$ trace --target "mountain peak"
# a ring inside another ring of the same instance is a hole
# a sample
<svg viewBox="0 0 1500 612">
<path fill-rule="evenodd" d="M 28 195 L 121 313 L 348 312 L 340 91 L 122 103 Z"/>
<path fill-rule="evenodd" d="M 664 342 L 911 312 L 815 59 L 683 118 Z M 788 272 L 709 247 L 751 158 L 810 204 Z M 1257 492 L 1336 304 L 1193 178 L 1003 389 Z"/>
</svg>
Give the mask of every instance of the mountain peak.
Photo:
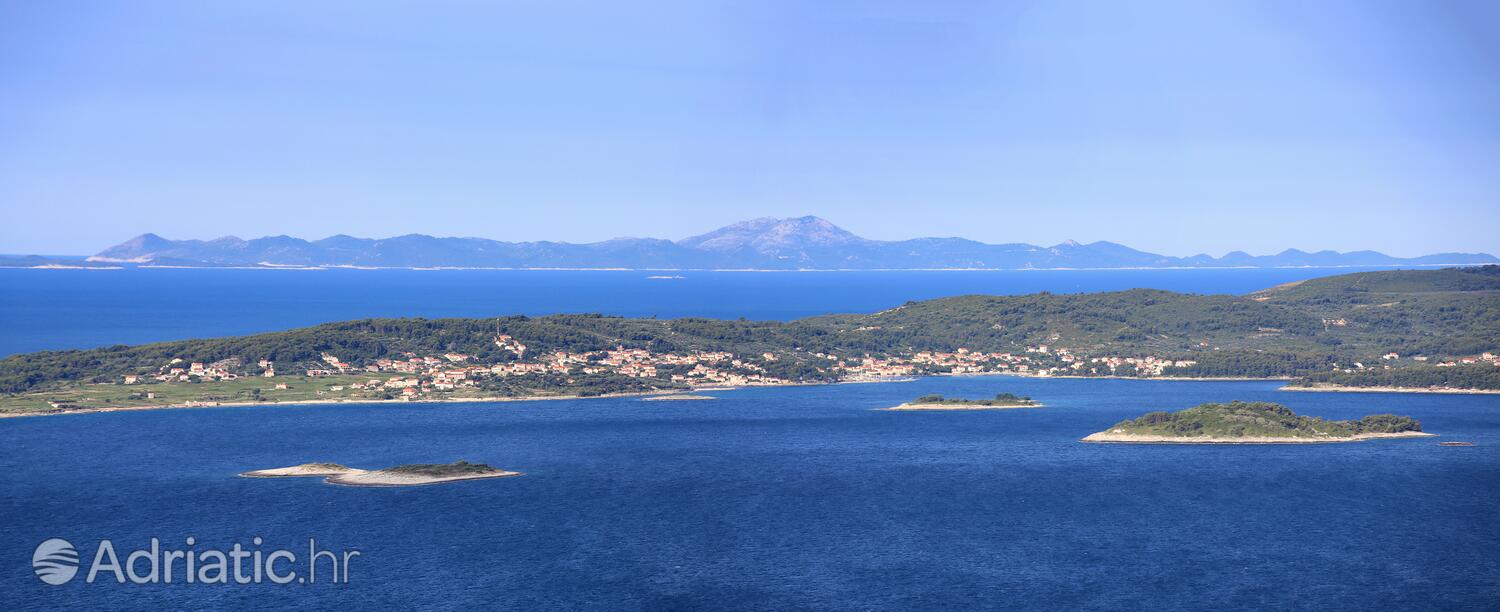
<svg viewBox="0 0 1500 612">
<path fill-rule="evenodd" d="M 763 217 L 733 224 L 708 233 L 683 239 L 678 244 L 686 247 L 719 251 L 729 251 L 747 249 L 767 253 L 788 249 L 797 250 L 809 248 L 826 247 L 865 242 L 865 240 L 819 217 L 809 215 L 800 217 L 788 218 Z"/>
<path fill-rule="evenodd" d="M 171 248 L 175 243 L 156 234 L 148 232 L 137 236 L 103 251 L 89 258 L 90 261 L 125 262 L 141 262 L 150 261 L 157 252 Z"/>
<path fill-rule="evenodd" d="M 130 246 L 138 248 L 153 248 L 171 244 L 170 240 L 164 238 L 157 234 L 148 232 L 137 236 L 122 243 L 118 246 L 122 247 L 126 246 Z"/>
</svg>

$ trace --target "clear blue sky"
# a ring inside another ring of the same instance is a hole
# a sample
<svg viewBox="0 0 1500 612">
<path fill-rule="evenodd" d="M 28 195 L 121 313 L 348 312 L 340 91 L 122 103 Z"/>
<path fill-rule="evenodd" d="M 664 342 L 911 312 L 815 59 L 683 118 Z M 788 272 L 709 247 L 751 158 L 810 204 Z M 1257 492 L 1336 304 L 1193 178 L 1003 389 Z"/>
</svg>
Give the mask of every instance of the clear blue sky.
<svg viewBox="0 0 1500 612">
<path fill-rule="evenodd" d="M 3 2 L 0 10 L 0 253 L 90 253 L 144 231 L 181 239 L 284 234 L 316 239 L 336 232 L 378 237 L 405 233 L 589 241 L 624 235 L 678 238 L 750 217 L 817 214 L 871 239 L 958 235 L 989 242 L 1114 241 L 1169 254 L 1372 248 L 1403 256 L 1446 249 L 1500 253 L 1500 2 L 1479 1 L 1093 2 L 568 2 L 255 2 Z"/>
</svg>

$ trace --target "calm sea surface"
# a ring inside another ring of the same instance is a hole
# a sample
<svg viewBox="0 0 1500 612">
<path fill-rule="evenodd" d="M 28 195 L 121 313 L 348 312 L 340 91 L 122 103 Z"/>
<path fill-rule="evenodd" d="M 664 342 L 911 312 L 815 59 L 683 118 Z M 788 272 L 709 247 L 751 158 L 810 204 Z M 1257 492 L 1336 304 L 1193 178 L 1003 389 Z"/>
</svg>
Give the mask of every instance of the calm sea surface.
<svg viewBox="0 0 1500 612">
<path fill-rule="evenodd" d="M 625 398 L 497 404 L 316 406 L 190 409 L 0 420 L 0 608 L 179 609 L 304 606 L 331 609 L 995 609 L 1495 609 L 1500 591 L 1500 396 L 1278 393 L 1276 383 L 1166 382 L 971 377 L 909 382 L 715 392 L 717 402 L 646 402 Z M 263 549 L 292 548 L 303 564 L 309 536 L 326 550 L 357 549 L 348 584 L 234 585 L 95 583 L 42 584 L 30 571 L 31 551 L 46 538 L 68 538 L 88 563 L 105 537 L 123 554 L 159 538 L 165 548 L 181 549 L 191 535 L 198 550 L 264 541 Z M 1385 410 L 1414 416 L 1443 439 L 1475 442 L 1472 448 L 1443 448 L 1430 438 L 1305 446 L 1121 446 L 1080 444 L 1077 438 L 1143 412 L 1232 399 L 1281 401 L 1302 413 L 1342 419 Z M 522 477 L 395 489 L 337 487 L 306 479 L 245 479 L 237 472 L 321 460 L 366 467 L 466 459 L 526 472 Z M 923 393 L 980 396 L 1003 391 L 1032 395 L 1048 405 L 1043 409 L 941 413 L 874 412 Z"/>
<path fill-rule="evenodd" d="M 79 348 L 264 332 L 333 321 L 372 317 L 483 317 L 501 315 L 591 312 L 627 316 L 787 319 L 830 313 L 873 312 L 914 300 L 965 294 L 1011 294 L 1039 292 L 1091 292 L 1144 287 L 1187 292 L 1240 294 L 1296 280 L 1359 271 L 1355 268 L 1299 269 L 1051 271 L 858 272 L 439 271 L 145 269 L 141 270 L 54 270 L 0 269 L 0 356 L 37 350 Z"/>
</svg>

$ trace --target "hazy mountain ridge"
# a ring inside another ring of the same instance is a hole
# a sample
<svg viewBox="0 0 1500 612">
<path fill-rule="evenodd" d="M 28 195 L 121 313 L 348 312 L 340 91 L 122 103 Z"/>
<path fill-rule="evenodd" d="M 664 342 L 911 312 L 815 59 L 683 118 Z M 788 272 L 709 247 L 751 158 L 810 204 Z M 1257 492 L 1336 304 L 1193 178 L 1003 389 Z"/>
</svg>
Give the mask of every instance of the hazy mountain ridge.
<svg viewBox="0 0 1500 612">
<path fill-rule="evenodd" d="M 1069 241 L 1049 247 L 1018 243 L 988 244 L 961 238 L 920 238 L 897 241 L 864 239 L 816 216 L 783 219 L 763 218 L 745 221 L 677 241 L 647 238 L 618 238 L 595 243 L 535 242 L 504 242 L 478 238 L 440 238 L 418 234 L 375 239 L 338 235 L 312 241 L 282 235 L 245 240 L 232 236 L 209 240 L 171 240 L 147 233 L 105 250 L 89 258 L 94 263 L 201 266 L 327 266 L 394 267 L 714 269 L 992 269 L 1329 266 L 1473 264 L 1500 263 L 1492 254 L 1444 253 L 1412 258 L 1391 257 L 1374 251 L 1348 252 L 1287 250 L 1275 255 L 1253 256 L 1238 250 L 1218 258 L 1202 254 L 1184 258 L 1155 254 L 1104 241 L 1085 244 Z"/>
</svg>

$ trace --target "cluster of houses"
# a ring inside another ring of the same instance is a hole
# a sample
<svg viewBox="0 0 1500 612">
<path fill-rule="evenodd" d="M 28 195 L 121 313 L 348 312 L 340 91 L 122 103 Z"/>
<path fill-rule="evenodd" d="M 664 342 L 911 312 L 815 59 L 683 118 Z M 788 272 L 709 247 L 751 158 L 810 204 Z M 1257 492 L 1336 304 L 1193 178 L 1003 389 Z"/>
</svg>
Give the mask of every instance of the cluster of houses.
<svg viewBox="0 0 1500 612">
<path fill-rule="evenodd" d="M 383 358 L 357 366 L 325 352 L 316 367 L 303 369 L 307 377 L 370 375 L 363 382 L 345 383 L 352 389 L 390 391 L 409 398 L 427 391 L 448 391 L 478 386 L 483 378 L 540 375 L 614 375 L 645 379 L 665 379 L 678 384 L 744 386 L 794 383 L 767 373 L 765 366 L 779 359 L 773 352 L 746 358 L 724 351 L 697 351 L 682 353 L 654 353 L 649 350 L 619 346 L 609 350 L 582 352 L 557 351 L 539 354 L 509 335 L 496 334 L 494 345 L 510 353 L 515 360 L 482 364 L 472 355 L 457 353 L 424 356 L 409 352 L 393 358 Z M 951 351 L 922 351 L 904 355 L 854 356 L 813 353 L 830 365 L 817 371 L 843 380 L 870 380 L 933 373 L 973 374 L 1010 373 L 1043 376 L 1098 376 L 1124 373 L 1136 376 L 1162 376 L 1168 369 L 1195 366 L 1195 361 L 1158 357 L 1082 356 L 1067 348 L 1036 344 L 1018 352 L 984 352 L 961 348 Z M 197 382 L 229 380 L 256 373 L 234 358 L 205 364 L 173 359 L 154 375 L 125 375 L 125 384 L 135 384 L 148 377 L 163 382 Z M 1440 368 L 1485 362 L 1500 366 L 1500 355 L 1488 353 L 1436 363 Z M 272 361 L 262 359 L 257 364 L 260 377 L 275 378 L 278 370 Z M 1347 372 L 1367 368 L 1359 361 L 1348 367 L 1333 366 Z M 1392 351 L 1380 359 L 1394 363 L 1403 357 Z M 1429 360 L 1424 355 L 1408 358 L 1421 363 Z M 345 386 L 333 386 L 332 391 L 343 391 Z M 275 386 L 284 390 L 285 382 Z"/>
<path fill-rule="evenodd" d="M 185 382 L 231 380 L 240 377 L 236 371 L 241 364 L 239 359 L 233 358 L 207 364 L 200 362 L 187 362 L 179 358 L 174 358 L 158 370 L 157 374 L 148 377 L 161 382 Z M 141 383 L 142 375 L 126 375 L 123 380 L 127 384 Z"/>
<path fill-rule="evenodd" d="M 1176 360 L 1153 356 L 1135 357 L 1101 357 L 1087 358 L 1074 354 L 1070 349 L 1038 345 L 1026 347 L 1024 353 L 972 351 L 963 347 L 951 352 L 926 351 L 918 352 L 908 357 L 873 358 L 868 356 L 858 361 L 839 361 L 837 367 L 856 380 L 934 372 L 944 372 L 957 374 L 1009 373 L 1043 376 L 1084 375 L 1113 375 L 1124 365 L 1128 364 L 1134 367 L 1134 376 L 1161 376 L 1167 367 L 1188 367 L 1197 363 L 1191 360 Z"/>
<path fill-rule="evenodd" d="M 1134 366 L 1134 376 L 1161 376 L 1168 367 L 1186 368 L 1197 364 L 1195 360 L 1177 360 L 1160 358 L 1150 355 L 1143 357 L 1098 357 L 1089 359 L 1088 363 L 1107 367 L 1109 375 L 1117 373 L 1122 366 L 1129 365 Z M 1073 361 L 1072 368 L 1076 371 L 1081 372 L 1085 366 L 1083 360 Z M 1105 374 L 1097 367 L 1090 367 L 1088 374 Z"/>
<path fill-rule="evenodd" d="M 715 361 L 695 363 L 692 369 L 685 374 L 674 374 L 670 376 L 673 382 L 688 383 L 708 383 L 735 386 L 766 385 L 788 384 L 792 382 L 765 374 L 764 368 L 756 364 L 733 358 L 729 353 L 715 353 L 722 357 Z M 774 355 L 767 353 L 762 357 L 774 361 Z M 723 367 L 726 360 L 728 368 Z"/>
<path fill-rule="evenodd" d="M 764 367 L 750 360 L 743 360 L 728 352 L 698 351 L 683 354 L 650 352 L 621 346 L 611 350 L 583 352 L 556 351 L 537 356 L 535 361 L 514 361 L 481 365 L 472 355 L 449 353 L 438 356 L 421 356 L 408 352 L 396 359 L 382 358 L 358 368 L 332 355 L 322 355 L 324 367 L 305 370 L 308 377 L 378 373 L 395 375 L 350 384 L 349 388 L 392 391 L 407 397 L 416 396 L 425 391 L 450 391 L 465 387 L 476 387 L 480 378 L 546 374 L 571 375 L 619 375 L 640 378 L 658 378 L 658 368 L 670 366 L 681 372 L 669 375 L 673 382 L 696 384 L 719 384 L 737 386 L 786 384 L 788 381 L 765 374 Z M 509 351 L 519 359 L 527 354 L 527 347 L 510 336 L 496 336 L 496 345 Z M 766 361 L 776 361 L 775 355 L 767 352 L 760 357 Z M 274 366 L 261 364 L 268 371 Z"/>
<path fill-rule="evenodd" d="M 644 349 L 619 347 L 603 351 L 578 352 L 558 351 L 534 356 L 534 360 L 522 360 L 528 353 L 526 345 L 507 335 L 496 335 L 495 344 L 515 356 L 515 361 L 481 365 L 472 355 L 453 353 L 424 356 L 406 352 L 397 358 L 382 358 L 358 367 L 326 352 L 318 366 L 302 370 L 309 377 L 387 374 L 347 385 L 353 389 L 386 390 L 412 397 L 428 390 L 445 391 L 478 386 L 478 379 L 543 374 L 574 375 L 617 375 L 647 379 L 665 377 L 673 383 L 739 386 L 787 384 L 793 382 L 770 375 L 762 364 L 779 360 L 775 354 L 767 352 L 752 360 L 721 351 L 696 351 L 685 353 L 654 353 Z M 1087 359 L 1075 356 L 1067 349 L 1043 345 L 1027 347 L 1024 353 L 973 351 L 963 347 L 952 351 L 922 351 L 909 355 L 848 357 L 814 354 L 833 363 L 825 372 L 846 380 L 869 380 L 937 372 L 960 374 L 1007 373 L 1046 375 L 1113 373 L 1121 364 L 1133 364 L 1140 375 L 1160 375 L 1165 367 L 1192 365 L 1191 361 L 1176 361 L 1151 357 L 1111 357 Z M 198 382 L 239 378 L 237 358 L 208 364 L 173 359 L 155 378 L 160 381 Z M 258 361 L 261 377 L 277 377 L 276 366 L 271 360 Z M 140 376 L 125 376 L 126 385 L 137 383 Z M 285 382 L 274 387 L 285 390 Z"/>
<path fill-rule="evenodd" d="M 1439 367 L 1454 367 L 1460 365 L 1473 365 L 1481 363 L 1489 363 L 1500 368 L 1500 357 L 1492 353 L 1486 352 L 1476 357 L 1465 357 L 1454 360 L 1445 361 L 1434 364 Z"/>
<path fill-rule="evenodd" d="M 1487 363 L 1500 368 L 1500 355 L 1489 352 L 1485 352 L 1477 356 L 1463 357 L 1436 362 L 1431 362 L 1430 356 L 1418 355 L 1407 357 L 1412 361 L 1422 363 L 1429 363 L 1436 367 L 1456 367 L 1462 365 L 1474 365 Z M 1352 364 L 1342 366 L 1336 362 L 1332 366 L 1333 371 L 1352 372 L 1373 368 L 1361 362 L 1353 362 Z M 1396 363 L 1404 358 L 1397 352 L 1389 352 L 1380 357 L 1381 361 Z M 1380 364 L 1382 369 L 1391 369 L 1391 364 Z"/>
</svg>

